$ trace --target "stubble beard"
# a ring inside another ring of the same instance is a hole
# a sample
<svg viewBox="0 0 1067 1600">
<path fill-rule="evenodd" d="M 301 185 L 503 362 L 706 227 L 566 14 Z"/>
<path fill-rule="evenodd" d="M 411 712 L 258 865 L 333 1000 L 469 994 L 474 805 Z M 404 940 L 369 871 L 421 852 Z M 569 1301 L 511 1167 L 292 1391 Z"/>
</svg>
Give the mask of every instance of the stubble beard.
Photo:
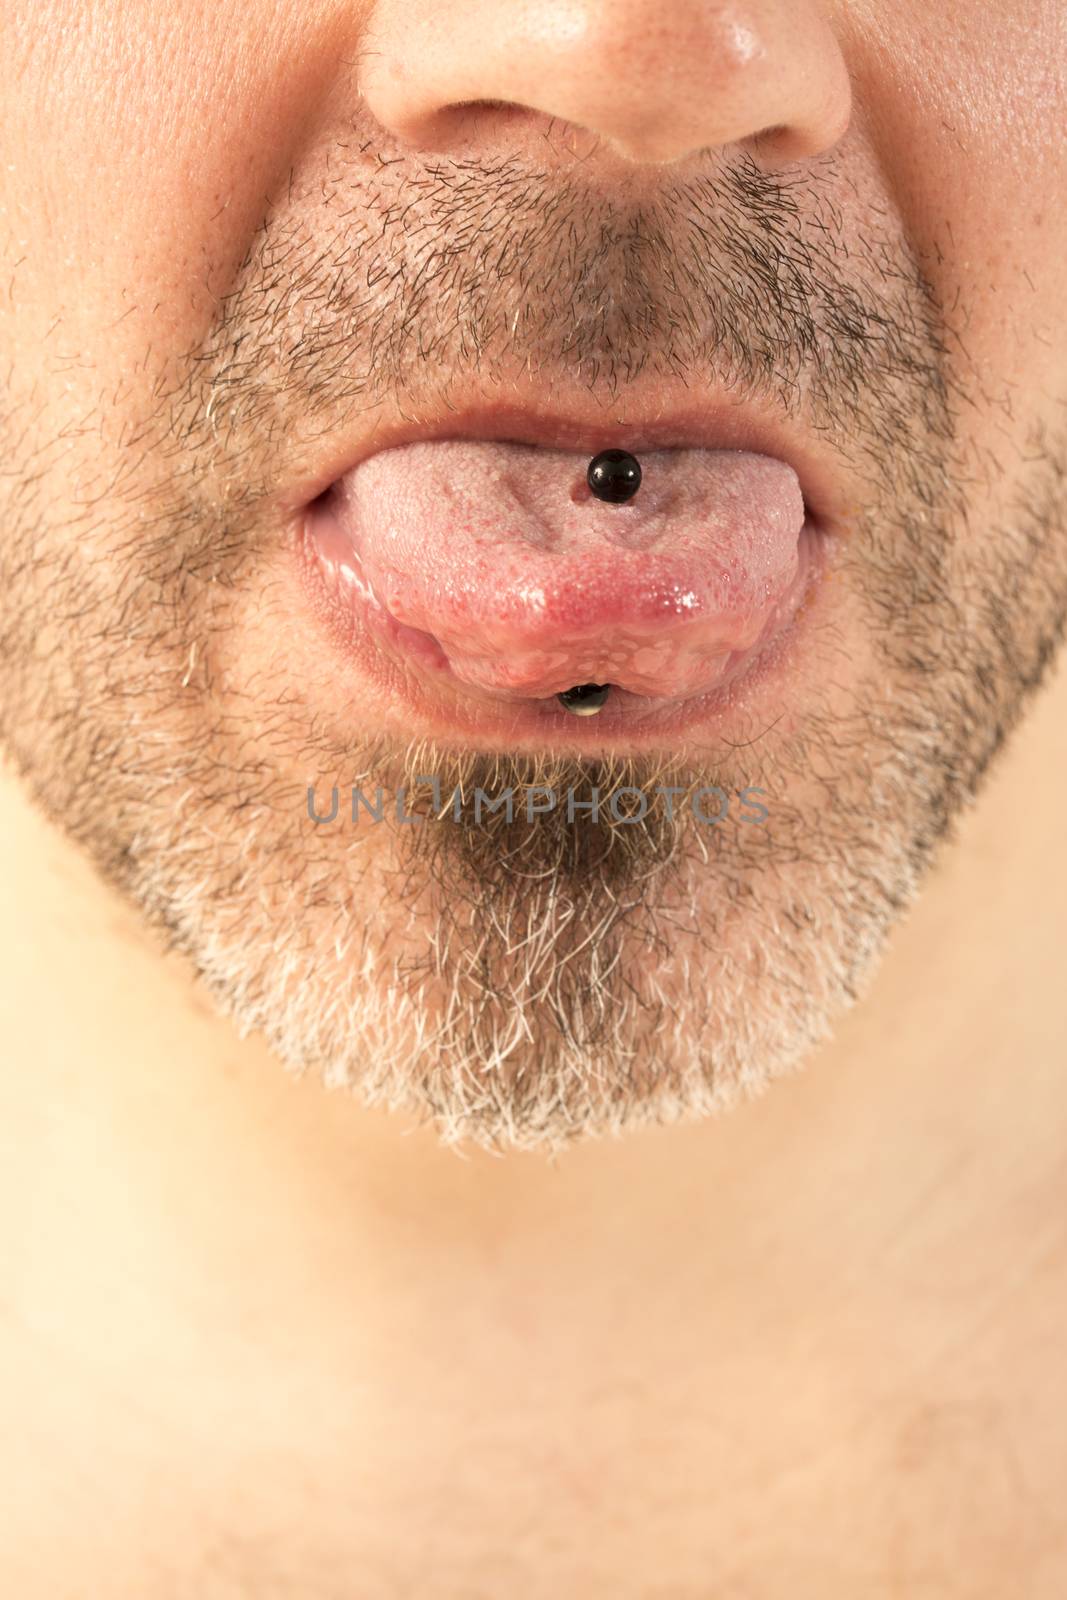
<svg viewBox="0 0 1067 1600">
<path fill-rule="evenodd" d="M 936 315 L 915 292 L 880 322 L 894 381 L 880 386 L 878 364 L 830 373 L 825 386 L 869 446 L 884 445 L 835 578 L 872 648 L 869 663 L 843 696 L 833 688 L 835 649 L 844 664 L 849 639 L 824 640 L 829 671 L 789 730 L 751 727 L 737 747 L 710 747 L 696 768 L 665 752 L 593 763 L 511 754 L 496 758 L 330 732 L 295 700 L 283 653 L 243 680 L 226 643 L 270 597 L 259 564 L 274 532 L 227 490 L 213 498 L 204 476 L 127 494 L 125 540 L 98 521 L 72 530 L 33 495 L 35 453 L 21 463 L 17 429 L 1 429 L 16 489 L 8 495 L 0 652 L 0 735 L 38 802 L 189 962 L 241 1034 L 260 1033 L 283 1063 L 376 1105 L 430 1119 L 445 1143 L 556 1152 L 577 1139 L 714 1114 L 801 1063 L 869 984 L 889 930 L 912 902 L 936 854 L 1047 670 L 1067 614 L 1064 506 L 1065 441 L 1033 433 L 1011 491 L 997 484 L 982 513 L 997 529 L 971 543 L 969 482 Z M 637 823 L 585 812 L 434 820 L 346 832 L 315 827 L 304 808 L 309 783 L 397 787 L 415 773 L 437 773 L 444 794 L 464 785 L 496 790 L 548 781 L 561 793 L 681 785 L 672 820 L 659 805 Z M 766 792 L 766 824 L 710 827 L 695 820 L 685 795 L 704 786 L 733 794 L 754 783 Z M 767 316 L 758 335 L 734 318 L 735 352 L 776 349 Z M 212 441 L 188 427 L 183 460 L 211 460 Z M 783 340 L 795 329 L 793 304 L 780 308 Z M 183 436 L 171 412 L 159 439 Z M 742 288 L 752 252 L 732 263 Z"/>
</svg>

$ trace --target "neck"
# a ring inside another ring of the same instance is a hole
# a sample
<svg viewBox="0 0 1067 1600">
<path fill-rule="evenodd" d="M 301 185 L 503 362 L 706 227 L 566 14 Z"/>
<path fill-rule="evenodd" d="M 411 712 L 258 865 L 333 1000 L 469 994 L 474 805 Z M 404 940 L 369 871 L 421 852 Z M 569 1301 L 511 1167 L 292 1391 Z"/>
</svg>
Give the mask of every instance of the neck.
<svg viewBox="0 0 1067 1600">
<path fill-rule="evenodd" d="M 1 1213 L 31 1232 L 4 1289 L 29 1337 L 130 1394 L 153 1372 L 159 1412 L 183 1438 L 224 1406 L 237 1436 L 293 1428 L 251 1404 L 299 1378 L 306 1432 L 297 1449 L 315 1471 L 344 1470 L 344 1411 L 360 1393 L 360 1432 L 427 1490 L 437 1452 L 476 1412 L 529 1439 L 580 1410 L 606 1450 L 621 1384 L 650 1383 L 657 1427 L 668 1430 L 683 1503 L 694 1456 L 722 1460 L 740 1520 L 746 1473 L 821 1437 L 823 1456 L 889 1395 L 921 1395 L 939 1361 L 938 1393 L 949 1392 L 972 1334 L 1018 1311 L 1051 1240 L 1067 1122 L 1063 1092 L 1062 952 L 1067 942 L 1067 854 L 1046 848 L 1059 832 L 1067 755 L 1067 672 L 1042 694 L 893 943 L 870 995 L 805 1069 L 716 1122 L 575 1147 L 552 1166 L 539 1156 L 455 1155 L 422 1129 L 287 1076 L 256 1040 L 241 1041 L 200 996 L 182 959 L 162 952 L 71 846 L 31 808 L 10 774 L 2 792 L 7 964 Z"/>
</svg>

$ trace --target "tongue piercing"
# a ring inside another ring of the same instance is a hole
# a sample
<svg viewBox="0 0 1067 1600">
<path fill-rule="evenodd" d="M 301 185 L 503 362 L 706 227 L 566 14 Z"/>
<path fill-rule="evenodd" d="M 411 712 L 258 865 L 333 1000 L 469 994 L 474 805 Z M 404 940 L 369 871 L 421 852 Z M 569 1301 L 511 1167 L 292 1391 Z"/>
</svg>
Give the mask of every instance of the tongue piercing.
<svg viewBox="0 0 1067 1600">
<path fill-rule="evenodd" d="M 639 462 L 631 453 L 617 449 L 608 449 L 593 457 L 587 468 L 587 483 L 593 494 L 604 502 L 621 503 L 631 498 L 639 488 L 642 474 Z M 611 686 L 587 683 L 574 686 L 556 695 L 560 705 L 571 714 L 582 716 L 597 714 L 606 702 Z"/>
<path fill-rule="evenodd" d="M 593 494 L 603 501 L 614 503 L 620 503 L 630 499 L 640 487 L 642 472 L 638 459 L 626 450 L 608 449 L 593 457 L 587 469 L 587 483 Z"/>
<path fill-rule="evenodd" d="M 558 694 L 557 699 L 565 709 L 575 715 L 586 716 L 598 713 L 606 702 L 610 689 L 610 685 L 583 684 L 574 686 Z"/>
</svg>

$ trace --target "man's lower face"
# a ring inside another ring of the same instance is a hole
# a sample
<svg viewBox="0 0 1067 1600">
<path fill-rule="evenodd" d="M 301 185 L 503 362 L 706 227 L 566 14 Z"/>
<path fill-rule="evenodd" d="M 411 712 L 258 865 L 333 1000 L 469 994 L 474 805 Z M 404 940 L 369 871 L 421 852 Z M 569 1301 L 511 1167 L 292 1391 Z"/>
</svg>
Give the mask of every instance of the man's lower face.
<svg viewBox="0 0 1067 1600">
<path fill-rule="evenodd" d="M 613 256 L 587 198 L 566 211 L 570 254 L 528 274 L 522 323 L 505 316 L 515 289 L 453 270 L 431 315 L 413 280 L 367 301 L 389 247 L 384 231 L 352 238 L 309 227 L 297 200 L 248 256 L 234 291 L 192 348 L 146 353 L 120 404 L 99 404 L 91 435 L 60 451 L 60 402 L 27 434 L 17 372 L 4 425 L 2 733 L 39 801 L 191 961 L 240 1031 L 260 1030 L 284 1062 L 377 1103 L 430 1115 L 444 1138 L 526 1148 L 713 1111 L 798 1063 L 865 986 L 885 938 L 1045 669 L 1067 610 L 1063 491 L 1065 448 L 1020 401 L 1013 446 L 993 465 L 972 418 L 985 400 L 963 358 L 949 354 L 953 320 L 896 235 L 857 243 L 813 181 L 809 211 L 788 210 L 778 179 L 735 166 L 709 196 L 677 188 L 670 207 L 645 206 L 645 257 Z M 637 493 L 613 502 L 594 493 L 589 464 L 606 449 L 630 453 L 642 467 Z M 697 249 L 679 221 L 699 200 L 715 247 Z M 565 696 L 589 684 L 608 691 L 591 715 L 577 716 Z M 771 245 L 761 221 L 777 203 L 788 220 L 786 244 Z M 777 247 L 789 287 L 769 297 L 766 264 Z M 419 323 L 437 342 L 414 349 L 397 331 Z M 575 342 L 574 306 L 602 307 Z"/>
</svg>

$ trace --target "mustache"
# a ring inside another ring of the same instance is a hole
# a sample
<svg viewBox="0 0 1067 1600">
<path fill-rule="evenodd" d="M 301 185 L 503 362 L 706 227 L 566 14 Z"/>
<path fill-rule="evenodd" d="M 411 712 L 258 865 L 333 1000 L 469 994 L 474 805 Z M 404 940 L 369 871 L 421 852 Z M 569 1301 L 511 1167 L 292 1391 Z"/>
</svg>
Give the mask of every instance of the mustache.
<svg viewBox="0 0 1067 1600">
<path fill-rule="evenodd" d="M 352 414 L 389 400 L 406 415 L 446 398 L 448 382 L 471 378 L 507 386 L 509 375 L 540 376 L 548 386 L 564 378 L 614 401 L 627 384 L 654 374 L 763 399 L 841 436 L 842 443 L 879 461 L 946 436 L 945 317 L 903 234 L 888 221 L 846 226 L 840 200 L 848 185 L 834 156 L 799 175 L 763 172 L 743 153 L 696 179 L 610 200 L 575 178 L 534 172 L 512 160 L 495 164 L 409 159 L 368 171 L 367 161 L 332 159 L 325 197 L 309 212 L 298 203 L 271 208 L 201 347 L 189 354 L 196 404 L 190 407 L 185 442 L 237 458 L 254 435 L 286 460 L 286 436 L 344 427 Z"/>
</svg>

